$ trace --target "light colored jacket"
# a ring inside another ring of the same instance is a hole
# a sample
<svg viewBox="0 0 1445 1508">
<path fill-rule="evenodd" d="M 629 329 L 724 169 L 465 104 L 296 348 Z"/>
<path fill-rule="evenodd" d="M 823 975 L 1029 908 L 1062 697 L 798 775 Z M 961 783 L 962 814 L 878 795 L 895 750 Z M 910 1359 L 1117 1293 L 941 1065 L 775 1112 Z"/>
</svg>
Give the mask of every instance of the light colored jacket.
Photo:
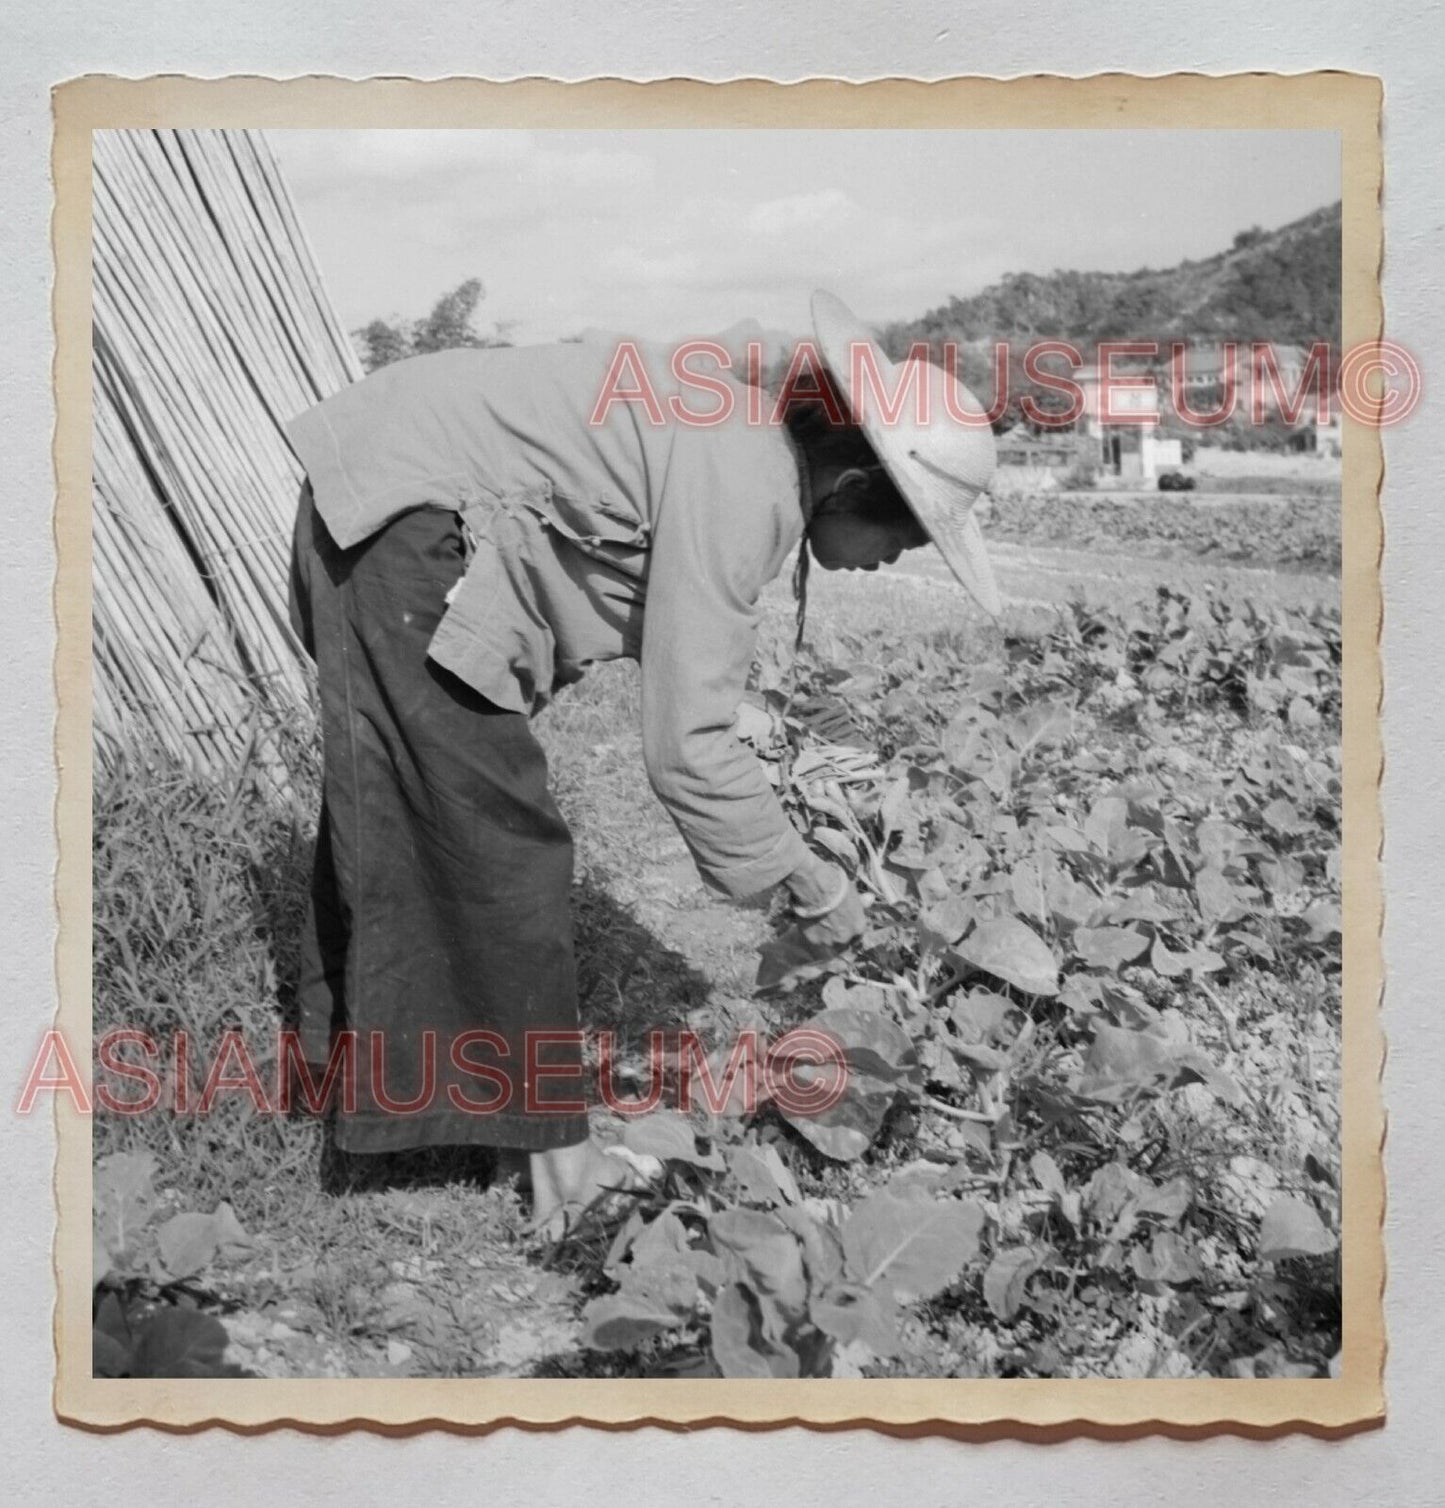
<svg viewBox="0 0 1445 1508">
<path fill-rule="evenodd" d="M 441 352 L 392 364 L 291 420 L 285 430 L 310 480 L 318 511 L 340 547 L 354 546 L 410 507 L 442 504 L 457 508 L 476 546 L 429 646 L 430 657 L 500 706 L 530 714 L 594 662 L 626 657 L 640 661 L 643 751 L 647 777 L 684 838 L 705 882 L 734 898 L 777 884 L 806 860 L 807 847 L 785 816 L 756 759 L 732 731 L 755 648 L 761 588 L 778 574 L 803 532 L 802 475 L 793 441 L 782 426 L 751 422 L 740 383 L 732 418 L 706 427 L 669 416 L 655 425 L 641 403 L 613 403 L 603 423 L 589 423 L 606 384 L 611 348 L 563 345 Z M 663 402 L 676 390 L 653 352 L 647 369 Z M 706 412 L 715 400 L 697 391 L 685 394 L 689 411 Z"/>
</svg>

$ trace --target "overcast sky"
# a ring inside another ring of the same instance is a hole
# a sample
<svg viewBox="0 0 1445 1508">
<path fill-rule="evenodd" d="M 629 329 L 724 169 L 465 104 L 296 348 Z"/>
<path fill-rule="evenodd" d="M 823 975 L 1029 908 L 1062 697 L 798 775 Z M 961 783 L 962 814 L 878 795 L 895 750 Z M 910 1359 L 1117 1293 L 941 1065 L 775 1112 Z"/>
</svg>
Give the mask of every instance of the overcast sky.
<svg viewBox="0 0 1445 1508">
<path fill-rule="evenodd" d="M 1213 254 L 1249 225 L 1273 228 L 1341 197 L 1337 134 L 1295 131 L 456 131 L 269 131 L 333 300 L 347 329 L 383 315 L 417 316 L 466 277 L 481 277 L 488 293 L 477 320 L 485 328 L 502 321 L 519 343 L 555 339 L 594 327 L 665 339 L 711 334 L 747 317 L 790 333 L 804 330 L 811 289 L 829 286 L 870 322 L 915 315 L 955 294 L 972 294 L 1010 270 L 1129 270 Z"/>
</svg>

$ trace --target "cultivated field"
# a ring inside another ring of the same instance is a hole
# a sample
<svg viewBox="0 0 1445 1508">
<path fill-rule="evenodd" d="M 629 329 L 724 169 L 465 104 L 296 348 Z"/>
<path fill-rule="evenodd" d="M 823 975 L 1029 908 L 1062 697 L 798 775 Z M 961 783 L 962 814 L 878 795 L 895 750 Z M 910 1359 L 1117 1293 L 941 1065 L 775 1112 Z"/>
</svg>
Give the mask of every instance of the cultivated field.
<svg viewBox="0 0 1445 1508">
<path fill-rule="evenodd" d="M 340 1158 L 314 1121 L 256 1114 L 244 1093 L 223 1094 L 209 1117 L 97 1114 L 97 1368 L 110 1371 L 241 1370 L 268 1375 L 711 1375 L 1056 1376 L 1325 1375 L 1339 1347 L 1339 579 L 1318 556 L 1320 521 L 1303 506 L 1250 557 L 1248 518 L 1217 515 L 1229 562 L 1095 532 L 1086 548 L 1018 512 L 994 551 L 1009 609 L 1001 625 L 985 624 L 924 554 L 871 576 L 812 575 L 809 646 L 793 666 L 788 593 L 770 592 L 749 732 L 797 823 L 855 874 L 870 903 L 870 932 L 844 958 L 816 957 L 776 917 L 709 898 L 641 774 L 634 667 L 605 666 L 538 721 L 578 844 L 577 908 L 585 1026 L 619 1032 L 638 1088 L 647 1030 L 688 1028 L 712 1046 L 813 1021 L 845 1046 L 851 1075 L 843 1101 L 818 1117 L 730 1107 L 597 1121 L 650 1183 L 645 1193 L 555 1247 L 528 1238 L 514 1190 L 494 1185 L 483 1153 Z M 212 787 L 135 758 L 95 792 L 96 1026 L 191 1032 L 198 1063 L 228 1027 L 263 1047 L 287 1012 L 315 789 L 315 748 L 297 729 L 293 804 L 260 806 L 243 781 Z"/>
</svg>

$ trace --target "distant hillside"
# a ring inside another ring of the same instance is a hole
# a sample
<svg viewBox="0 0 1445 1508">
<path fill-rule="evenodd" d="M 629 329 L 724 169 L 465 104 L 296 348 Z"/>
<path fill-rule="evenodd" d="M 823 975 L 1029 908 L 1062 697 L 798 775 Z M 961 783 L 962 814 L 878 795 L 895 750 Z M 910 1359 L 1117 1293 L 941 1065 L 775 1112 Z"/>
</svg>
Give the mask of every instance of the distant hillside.
<svg viewBox="0 0 1445 1508">
<path fill-rule="evenodd" d="M 900 357 L 914 340 L 991 343 L 997 340 L 1068 339 L 1088 351 L 1101 340 L 1231 339 L 1304 344 L 1323 339 L 1338 349 L 1341 317 L 1341 205 L 1336 202 L 1274 231 L 1241 231 L 1228 251 L 1163 270 L 1145 268 L 1131 273 L 1056 271 L 1047 275 L 1017 273 L 969 298 L 955 298 L 918 318 L 889 325 L 879 332 L 889 355 Z"/>
</svg>

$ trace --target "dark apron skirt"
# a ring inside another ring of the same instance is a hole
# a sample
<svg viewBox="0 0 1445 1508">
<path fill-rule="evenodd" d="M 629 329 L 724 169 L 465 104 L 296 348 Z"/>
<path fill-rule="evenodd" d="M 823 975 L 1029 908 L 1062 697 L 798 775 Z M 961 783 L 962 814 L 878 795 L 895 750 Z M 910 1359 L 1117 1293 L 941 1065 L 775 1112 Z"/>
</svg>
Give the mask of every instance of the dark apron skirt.
<svg viewBox="0 0 1445 1508">
<path fill-rule="evenodd" d="M 298 516 L 291 581 L 292 622 L 317 664 L 323 730 L 323 798 L 311 902 L 303 934 L 298 1035 L 316 1085 L 328 1059 L 340 1075 L 332 1090 L 336 1145 L 348 1152 L 380 1152 L 447 1144 L 484 1145 L 538 1151 L 582 1142 L 587 1135 L 570 903 L 573 855 L 569 832 L 548 788 L 546 759 L 526 716 L 500 708 L 427 658 L 427 647 L 465 563 L 460 520 L 449 507 L 411 510 L 363 543 L 343 552 L 331 539 L 305 487 Z M 347 1074 L 354 1071 L 356 1106 L 346 1107 Z"/>
</svg>

